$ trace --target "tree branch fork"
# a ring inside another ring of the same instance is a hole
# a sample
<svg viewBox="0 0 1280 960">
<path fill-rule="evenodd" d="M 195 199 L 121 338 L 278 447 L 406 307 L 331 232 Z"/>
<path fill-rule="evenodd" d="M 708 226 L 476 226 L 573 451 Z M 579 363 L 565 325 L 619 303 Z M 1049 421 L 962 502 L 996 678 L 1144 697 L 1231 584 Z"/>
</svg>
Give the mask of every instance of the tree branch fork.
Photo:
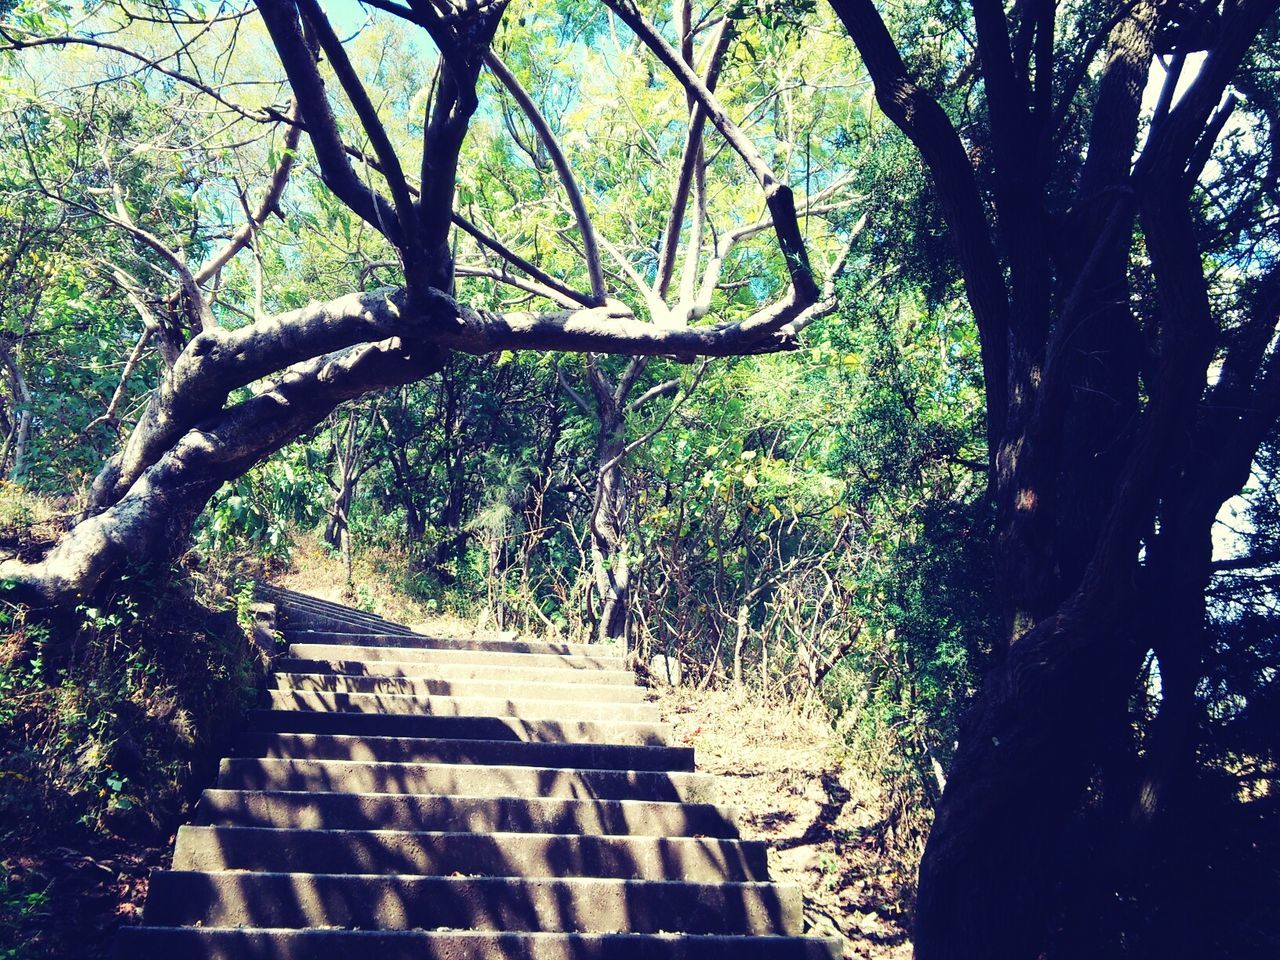
<svg viewBox="0 0 1280 960">
<path fill-rule="evenodd" d="M 175 275 L 180 293 L 163 306 L 188 311 L 189 338 L 175 342 L 162 379 L 124 444 L 96 478 L 82 522 L 39 565 L 0 561 L 0 577 L 36 584 L 43 599 L 92 587 L 124 553 L 149 554 L 153 544 L 170 543 L 194 503 L 200 509 L 212 490 L 318 422 L 342 400 L 429 375 L 448 351 L 482 354 L 510 350 L 565 351 L 692 360 L 793 350 L 805 325 L 835 306 L 835 282 L 848 253 L 827 276 L 814 276 L 798 215 L 833 211 L 834 186 L 798 201 L 714 96 L 715 72 L 727 48 L 726 31 L 718 32 L 706 79 L 635 8 L 623 2 L 612 7 L 685 91 L 690 103 L 691 142 L 677 193 L 701 195 L 699 147 L 704 121 L 716 129 L 758 182 L 766 215 L 706 246 L 701 207 L 696 204 L 685 276 L 673 304 L 627 262 L 627 257 L 595 233 L 586 203 L 552 128 L 511 70 L 488 48 L 505 2 L 451 13 L 448 23 L 425 1 L 391 11 L 425 27 L 443 54 L 425 118 L 421 175 L 414 184 L 404 170 L 371 97 L 316 0 L 259 0 L 257 7 L 287 77 L 293 101 L 285 111 L 246 112 L 217 90 L 164 66 L 166 57 L 141 56 L 113 43 L 110 48 L 195 89 L 244 119 L 286 124 L 285 156 L 268 180 L 265 195 L 227 245 L 200 269 L 132 220 L 125 205 L 90 211 L 154 249 Z M 257 242 L 257 230 L 280 202 L 304 130 L 321 178 L 336 197 L 395 247 L 405 285 L 346 295 L 228 329 L 214 318 L 204 288 L 240 250 Z M 580 295 L 461 219 L 453 207 L 460 151 L 476 101 L 477 76 L 487 65 L 529 118 L 552 158 L 580 238 L 590 293 Z M 735 244 L 767 231 L 774 233 L 785 264 L 782 289 L 738 316 L 705 323 L 727 257 Z M 470 305 L 454 293 L 454 278 L 471 274 L 510 284 L 554 303 L 552 310 L 503 312 Z M 501 269 L 482 272 L 458 264 L 447 240 L 454 224 L 499 258 Z M 647 308 L 645 320 L 606 289 L 600 249 L 613 256 Z M 372 157 L 343 140 L 334 90 L 348 102 L 373 151 Z M 39 44 L 102 43 L 82 37 L 6 38 L 12 50 Z M 686 212 L 684 198 L 676 197 L 666 240 L 674 249 Z M 327 88 L 320 65 L 323 58 L 339 82 Z M 164 513 L 180 519 L 160 522 L 155 505 L 165 500 Z M 359 168 L 379 174 L 386 195 Z M 244 387 L 255 391 L 247 401 L 232 399 Z"/>
</svg>

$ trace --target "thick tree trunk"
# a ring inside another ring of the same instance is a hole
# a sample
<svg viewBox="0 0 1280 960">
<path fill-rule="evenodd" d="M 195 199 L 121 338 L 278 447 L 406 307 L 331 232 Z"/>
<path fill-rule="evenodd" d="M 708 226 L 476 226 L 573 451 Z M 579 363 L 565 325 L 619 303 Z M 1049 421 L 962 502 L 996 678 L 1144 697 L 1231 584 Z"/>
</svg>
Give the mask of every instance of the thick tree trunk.
<svg viewBox="0 0 1280 960">
<path fill-rule="evenodd" d="M 1122 625 L 1122 598 L 1087 611 L 1079 601 L 1030 630 L 1010 650 L 1004 663 L 992 670 L 965 724 L 921 865 L 914 942 L 918 959 L 1029 960 L 1041 954 L 1053 901 L 1052 891 L 1062 860 L 1063 826 L 1076 806 L 1115 713 L 1098 707 L 1126 694 L 1139 656 L 1127 642 Z"/>
<path fill-rule="evenodd" d="M 1273 0 L 1246 0 L 1224 7 L 1211 52 L 1189 88 L 1174 102 L 1174 75 L 1142 141 L 1139 120 L 1156 36 L 1175 8 L 1147 1 L 1125 7 L 1082 61 L 1068 68 L 1053 37 L 1066 8 L 976 1 L 972 5 L 985 114 L 963 137 L 939 104 L 914 78 L 872 0 L 829 0 L 861 52 L 882 109 L 918 148 L 953 240 L 981 340 L 998 541 L 997 582 L 1006 635 L 995 643 L 995 663 L 968 717 L 921 866 L 915 938 L 917 957 L 1032 960 L 1048 946 L 1055 874 L 1068 825 L 1098 764 L 1115 755 L 1128 695 L 1151 642 L 1171 686 L 1152 735 L 1140 805 L 1156 813 L 1189 765 L 1195 688 L 1203 653 L 1204 589 L 1213 513 L 1241 486 L 1260 438 L 1280 411 L 1280 362 L 1257 375 L 1275 331 L 1275 312 L 1242 305 L 1243 325 L 1210 299 L 1190 195 L 1222 127 L 1209 121 L 1247 51 L 1277 7 Z M 1089 89 L 1089 128 L 1085 150 L 1060 120 L 1081 89 Z M 1141 269 L 1143 310 L 1131 308 L 1136 214 L 1150 271 Z M 1218 376 L 1210 376 L 1216 335 L 1234 336 Z M 991 176 L 980 186 L 971 157 L 978 157 Z M 1064 66 L 1069 100 L 1055 104 Z M 1233 476 L 1210 477 L 1223 460 L 1231 461 Z"/>
</svg>

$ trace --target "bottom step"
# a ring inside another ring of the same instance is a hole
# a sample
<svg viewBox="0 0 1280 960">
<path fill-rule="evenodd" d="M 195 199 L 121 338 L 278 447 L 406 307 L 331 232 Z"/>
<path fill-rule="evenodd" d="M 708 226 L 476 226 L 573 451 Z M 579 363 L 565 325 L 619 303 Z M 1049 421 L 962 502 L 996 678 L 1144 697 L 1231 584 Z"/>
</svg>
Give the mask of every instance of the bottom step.
<svg viewBox="0 0 1280 960">
<path fill-rule="evenodd" d="M 121 929 L 116 941 L 116 960 L 157 960 L 181 957 L 185 960 L 350 960 L 354 957 L 376 957 L 380 960 L 839 960 L 840 941 L 813 937 L 527 933 L 493 933 L 450 931 L 384 931 L 131 927 Z"/>
</svg>

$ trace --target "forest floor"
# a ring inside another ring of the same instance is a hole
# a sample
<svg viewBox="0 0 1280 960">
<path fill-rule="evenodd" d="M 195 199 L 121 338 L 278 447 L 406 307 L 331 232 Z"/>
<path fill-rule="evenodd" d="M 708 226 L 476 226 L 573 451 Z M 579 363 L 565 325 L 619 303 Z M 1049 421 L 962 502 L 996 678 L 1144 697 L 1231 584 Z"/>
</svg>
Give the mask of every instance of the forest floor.
<svg viewBox="0 0 1280 960">
<path fill-rule="evenodd" d="M 799 884 L 804 894 L 807 922 L 814 933 L 839 935 L 845 940 L 845 959 L 905 960 L 912 954 L 898 893 L 904 886 L 902 877 L 877 840 L 883 802 L 873 782 L 843 760 L 840 740 L 823 720 L 784 708 L 741 701 L 728 691 L 667 688 L 656 691 L 662 716 L 674 725 L 678 741 L 696 748 L 698 769 L 718 776 L 724 802 L 737 808 L 743 838 L 765 840 L 770 844 L 769 863 L 772 879 Z"/>
<path fill-rule="evenodd" d="M 31 842 L 6 850 L 0 862 L 0 958 L 23 960 L 46 958 L 93 960 L 110 956 L 116 927 L 138 921 L 145 899 L 150 871 L 167 866 L 173 841 L 172 836 L 159 845 L 107 836 L 92 841 L 53 847 Z"/>
</svg>

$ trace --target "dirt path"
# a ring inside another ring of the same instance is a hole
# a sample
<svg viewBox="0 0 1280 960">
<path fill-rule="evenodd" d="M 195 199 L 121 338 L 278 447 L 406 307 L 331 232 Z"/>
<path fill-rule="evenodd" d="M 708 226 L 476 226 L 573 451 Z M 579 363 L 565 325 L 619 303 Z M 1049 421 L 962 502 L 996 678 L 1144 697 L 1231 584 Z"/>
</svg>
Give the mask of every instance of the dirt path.
<svg viewBox="0 0 1280 960">
<path fill-rule="evenodd" d="M 816 933 L 834 932 L 845 939 L 845 958 L 908 960 L 912 951 L 895 892 L 903 882 L 876 847 L 874 828 L 879 820 L 880 801 L 868 780 L 842 761 L 839 743 L 824 722 L 779 710 L 766 710 L 753 705 L 741 705 L 728 693 L 666 689 L 658 693 L 661 715 L 675 726 L 677 740 L 697 748 L 699 769 L 720 777 L 725 802 L 737 806 L 743 838 L 768 840 L 770 872 L 777 879 L 802 885 L 807 916 Z"/>
</svg>

